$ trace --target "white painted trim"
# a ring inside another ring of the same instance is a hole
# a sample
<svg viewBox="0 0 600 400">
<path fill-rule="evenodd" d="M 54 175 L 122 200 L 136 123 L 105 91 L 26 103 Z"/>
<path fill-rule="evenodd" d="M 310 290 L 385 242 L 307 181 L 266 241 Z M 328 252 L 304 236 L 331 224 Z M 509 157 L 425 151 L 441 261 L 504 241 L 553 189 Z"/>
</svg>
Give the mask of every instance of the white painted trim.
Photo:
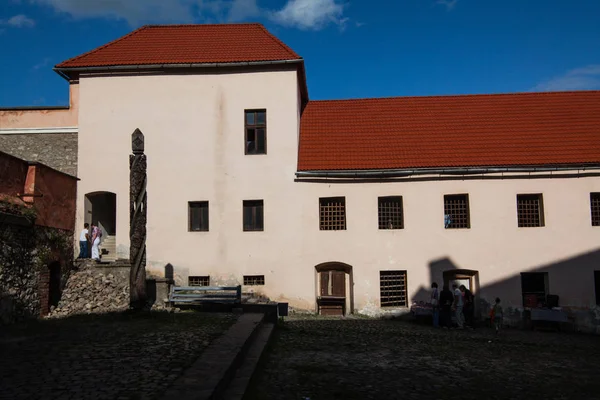
<svg viewBox="0 0 600 400">
<path fill-rule="evenodd" d="M 74 133 L 78 133 L 78 127 L 63 127 L 41 128 L 20 128 L 4 129 L 0 129 L 0 135 L 8 135 L 15 134 L 13 135 L 30 134 L 41 134 Z"/>
</svg>

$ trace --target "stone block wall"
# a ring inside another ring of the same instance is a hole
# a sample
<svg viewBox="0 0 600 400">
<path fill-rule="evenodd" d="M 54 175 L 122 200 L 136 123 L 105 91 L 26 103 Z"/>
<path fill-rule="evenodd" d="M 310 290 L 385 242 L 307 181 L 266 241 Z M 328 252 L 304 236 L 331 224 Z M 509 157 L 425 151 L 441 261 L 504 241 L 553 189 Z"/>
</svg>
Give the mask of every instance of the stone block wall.
<svg viewBox="0 0 600 400">
<path fill-rule="evenodd" d="M 76 133 L 54 133 L 32 134 L 0 134 L 0 150 L 17 157 L 30 161 L 38 161 L 62 172 L 75 176 L 77 175 L 77 169 L 78 145 Z"/>
</svg>

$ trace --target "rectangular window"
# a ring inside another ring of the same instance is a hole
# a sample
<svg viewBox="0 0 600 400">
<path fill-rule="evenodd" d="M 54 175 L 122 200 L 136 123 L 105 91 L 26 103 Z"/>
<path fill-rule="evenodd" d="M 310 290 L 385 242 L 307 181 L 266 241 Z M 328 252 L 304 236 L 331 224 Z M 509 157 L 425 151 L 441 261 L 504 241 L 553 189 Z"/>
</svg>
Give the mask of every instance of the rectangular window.
<svg viewBox="0 0 600 400">
<path fill-rule="evenodd" d="M 346 230 L 346 220 L 345 197 L 333 197 L 331 198 L 319 198 L 320 222 L 320 230 Z"/>
<path fill-rule="evenodd" d="M 245 154 L 266 154 L 266 110 L 245 110 Z"/>
<path fill-rule="evenodd" d="M 407 271 L 380 271 L 380 299 L 381 307 L 407 307 Z"/>
<path fill-rule="evenodd" d="M 518 227 L 540 227 L 544 226 L 544 218 L 542 194 L 521 194 L 517 196 Z"/>
<path fill-rule="evenodd" d="M 264 231 L 263 214 L 263 200 L 247 200 L 243 202 L 243 231 Z"/>
<path fill-rule="evenodd" d="M 378 213 L 379 229 L 403 229 L 403 204 L 401 196 L 391 196 L 387 197 L 378 197 Z"/>
<path fill-rule="evenodd" d="M 469 204 L 468 195 L 466 194 L 456 194 L 454 195 L 444 195 L 444 225 L 446 229 L 463 229 L 470 228 Z"/>
<path fill-rule="evenodd" d="M 548 288 L 548 273 L 544 272 L 538 272 L 534 273 L 521 273 L 521 279 L 523 302 L 523 307 L 534 308 L 540 306 L 545 306 L 547 300 Z"/>
<path fill-rule="evenodd" d="M 210 286 L 210 280 L 209 276 L 189 276 L 188 279 L 188 286 Z"/>
<path fill-rule="evenodd" d="M 251 285 L 265 285 L 265 280 L 264 275 L 247 275 L 243 276 L 243 284 L 248 286 Z"/>
<path fill-rule="evenodd" d="M 196 201 L 194 202 L 188 202 L 188 211 L 189 222 L 188 231 L 209 231 L 209 205 L 208 201 Z"/>
<path fill-rule="evenodd" d="M 590 193 L 591 218 L 592 226 L 600 226 L 600 193 Z"/>
</svg>

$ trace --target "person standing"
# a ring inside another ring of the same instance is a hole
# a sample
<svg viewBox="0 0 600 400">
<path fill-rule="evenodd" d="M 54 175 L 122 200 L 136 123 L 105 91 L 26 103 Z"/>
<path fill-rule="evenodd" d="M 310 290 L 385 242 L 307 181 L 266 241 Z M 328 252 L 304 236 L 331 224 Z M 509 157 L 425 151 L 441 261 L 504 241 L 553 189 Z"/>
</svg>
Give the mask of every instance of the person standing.
<svg viewBox="0 0 600 400">
<path fill-rule="evenodd" d="M 441 315 L 441 323 L 442 327 L 447 328 L 451 328 L 451 321 L 452 305 L 454 300 L 453 294 L 449 289 L 448 285 L 446 283 L 440 293 L 439 300 Z"/>
<path fill-rule="evenodd" d="M 85 222 L 84 227 L 84 228 L 81 232 L 79 240 L 80 242 L 80 252 L 78 258 L 79 259 L 84 259 L 89 258 L 89 247 L 88 245 L 90 240 L 89 231 L 89 224 Z"/>
<path fill-rule="evenodd" d="M 100 240 L 101 242 L 102 233 L 101 229 L 97 226 L 93 224 L 92 225 L 92 259 L 97 260 L 95 261 L 100 261 L 99 248 Z"/>
<path fill-rule="evenodd" d="M 503 320 L 503 311 L 500 298 L 496 298 L 495 301 L 495 305 L 493 306 L 492 313 L 492 322 L 495 328 L 496 332 L 496 334 L 498 334 L 502 326 Z"/>
<path fill-rule="evenodd" d="M 432 285 L 431 302 L 433 310 L 432 309 L 433 322 L 433 326 L 434 328 L 438 328 L 439 324 L 439 316 L 440 312 L 439 305 L 439 295 L 438 286 L 436 282 L 433 282 Z"/>
<path fill-rule="evenodd" d="M 463 298 L 462 293 L 458 287 L 458 286 L 455 282 L 452 286 L 453 288 L 454 300 L 452 308 L 455 313 L 456 322 L 459 329 L 463 329 L 464 325 L 463 304 Z"/>
<path fill-rule="evenodd" d="M 461 285 L 459 288 L 463 296 L 463 311 L 465 324 L 467 327 L 474 328 L 474 297 L 471 291 L 464 286 L 466 285 Z"/>
</svg>

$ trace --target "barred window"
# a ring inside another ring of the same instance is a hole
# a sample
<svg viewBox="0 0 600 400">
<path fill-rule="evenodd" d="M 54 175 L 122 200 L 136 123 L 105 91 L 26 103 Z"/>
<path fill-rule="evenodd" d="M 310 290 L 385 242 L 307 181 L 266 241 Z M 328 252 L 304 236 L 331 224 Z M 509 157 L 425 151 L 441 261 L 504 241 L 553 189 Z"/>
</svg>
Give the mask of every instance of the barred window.
<svg viewBox="0 0 600 400">
<path fill-rule="evenodd" d="M 407 287 L 406 283 L 407 279 L 407 271 L 380 271 L 380 299 L 381 307 L 407 307 Z"/>
<path fill-rule="evenodd" d="M 209 231 L 209 205 L 208 201 L 195 201 L 193 202 L 188 202 L 188 229 L 191 233 L 191 231 Z"/>
<path fill-rule="evenodd" d="M 319 198 L 320 218 L 320 230 L 346 230 L 346 220 L 345 197 L 333 197 L 331 198 Z"/>
<path fill-rule="evenodd" d="M 592 227 L 593 226 L 600 226 L 600 193 L 590 193 L 591 216 Z"/>
<path fill-rule="evenodd" d="M 188 279 L 188 286 L 210 286 L 210 277 L 208 276 L 189 276 Z"/>
<path fill-rule="evenodd" d="M 403 229 L 403 204 L 401 196 L 390 196 L 386 197 L 378 197 L 378 215 L 379 229 Z"/>
<path fill-rule="evenodd" d="M 453 195 L 444 195 L 444 225 L 446 229 L 461 229 L 470 228 L 469 204 L 468 195 L 466 194 L 457 194 Z"/>
<path fill-rule="evenodd" d="M 540 227 L 544 226 L 544 218 L 542 194 L 519 194 L 517 197 L 517 207 L 518 227 Z"/>
<path fill-rule="evenodd" d="M 243 202 L 243 231 L 264 231 L 264 220 L 263 200 L 247 200 Z"/>
<path fill-rule="evenodd" d="M 246 285 L 265 285 L 265 280 L 264 275 L 245 275 L 243 278 L 243 284 Z"/>
</svg>

